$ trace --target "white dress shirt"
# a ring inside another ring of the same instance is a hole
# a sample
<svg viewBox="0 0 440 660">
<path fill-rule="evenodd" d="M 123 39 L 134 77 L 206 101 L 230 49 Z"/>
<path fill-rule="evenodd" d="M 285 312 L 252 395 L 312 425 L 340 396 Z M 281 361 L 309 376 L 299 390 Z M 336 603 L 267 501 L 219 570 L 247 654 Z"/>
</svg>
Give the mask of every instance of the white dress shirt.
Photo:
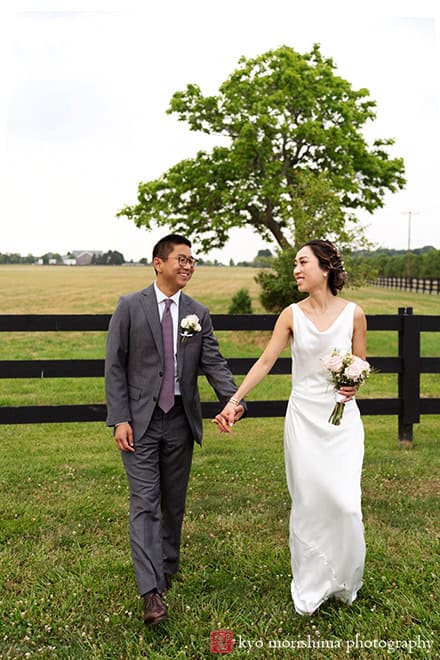
<svg viewBox="0 0 440 660">
<path fill-rule="evenodd" d="M 170 310 L 172 318 L 173 324 L 174 359 L 175 376 L 174 381 L 174 391 L 175 395 L 180 395 L 181 393 L 179 382 L 177 375 L 177 355 L 178 327 L 178 310 L 181 291 L 177 291 L 173 296 L 168 297 L 161 291 L 154 281 L 154 288 L 157 300 L 160 319 L 162 321 L 163 314 L 165 309 L 165 300 L 170 299 L 174 302 L 170 306 Z"/>
</svg>

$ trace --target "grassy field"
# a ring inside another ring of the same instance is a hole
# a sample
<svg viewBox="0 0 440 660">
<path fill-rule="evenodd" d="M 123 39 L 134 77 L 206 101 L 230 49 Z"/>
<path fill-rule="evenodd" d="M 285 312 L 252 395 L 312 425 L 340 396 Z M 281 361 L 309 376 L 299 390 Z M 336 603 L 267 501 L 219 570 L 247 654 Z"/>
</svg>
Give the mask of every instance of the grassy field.
<svg viewBox="0 0 440 660">
<path fill-rule="evenodd" d="M 121 294 L 143 288 L 153 281 L 152 267 L 68 267 L 0 266 L 0 289 L 2 293 L 2 313 L 16 314 L 61 313 L 112 313 Z M 0 359 L 37 359 L 102 358 L 105 351 L 105 333 L 96 332 L 74 333 L 45 333 L 3 333 L 0 348 Z M 104 402 L 105 398 L 101 379 L 57 379 L 23 380 L 0 381 L 0 405 L 65 404 Z M 198 269 L 185 291 L 207 305 L 213 313 L 226 313 L 233 293 L 243 287 L 249 289 L 255 313 L 264 313 L 258 298 L 259 288 L 254 279 L 257 269 L 204 267 Z M 438 297 L 369 287 L 361 289 L 348 290 L 346 297 L 355 299 L 370 314 L 395 314 L 400 306 L 413 306 L 415 314 L 439 314 L 440 302 Z M 268 338 L 268 332 L 218 333 L 223 354 L 227 357 L 258 357 Z M 397 333 L 376 331 L 368 334 L 368 356 L 397 356 Z M 290 376 L 270 376 L 250 394 L 250 398 L 287 398 L 290 390 Z M 395 397 L 397 393 L 397 376 L 393 374 L 379 374 L 362 389 L 362 397 Z M 440 356 L 440 333 L 422 333 L 422 356 Z M 423 396 L 434 396 L 438 388 L 438 375 L 422 375 L 421 386 Z M 201 390 L 205 400 L 214 400 L 214 393 L 202 382 Z"/>
<path fill-rule="evenodd" d="M 363 506 L 367 543 L 367 561 L 364 586 L 351 609 L 329 601 L 313 617 L 297 617 L 291 604 L 288 540 L 289 497 L 285 483 L 282 447 L 282 419 L 245 419 L 230 439 L 219 435 L 206 419 L 204 448 L 196 448 L 184 526 L 181 572 L 168 597 L 170 620 L 154 631 L 145 628 L 140 619 L 141 603 L 136 594 L 127 534 L 128 493 L 125 476 L 109 430 L 101 424 L 63 424 L 1 427 L 3 450 L 0 459 L 0 658 L 130 659 L 135 658 L 210 658 L 210 632 L 220 629 L 232 629 L 236 642 L 231 657 L 288 658 L 422 658 L 439 656 L 438 574 L 439 416 L 426 416 L 415 428 L 414 448 L 408 451 L 398 447 L 395 417 L 365 417 L 366 449 L 363 476 Z M 120 294 L 144 287 L 153 280 L 150 268 L 64 268 L 0 266 L 1 313 L 111 313 Z M 1 338 L 0 359 L 103 357 L 105 333 L 4 333 Z M 1 405 L 96 402 L 104 400 L 101 379 L 0 381 Z M 187 290 L 217 313 L 226 313 L 232 293 L 243 286 L 250 290 L 255 312 L 261 312 L 252 268 L 200 268 Z M 358 301 L 368 314 L 395 313 L 399 306 L 413 306 L 416 314 L 439 314 L 438 297 L 367 288 L 348 291 L 346 297 Z M 221 347 L 225 356 L 258 355 L 268 336 L 263 333 L 220 334 Z M 289 377 L 269 377 L 254 394 L 254 398 L 281 398 L 289 396 Z M 369 355 L 393 355 L 396 351 L 395 333 L 374 333 L 369 335 Z M 395 396 L 395 376 L 382 374 L 365 387 L 362 396 Z M 423 338 L 423 355 L 440 355 L 440 335 L 427 332 Z M 425 396 L 440 396 L 439 375 L 427 375 L 421 384 Z"/>
</svg>

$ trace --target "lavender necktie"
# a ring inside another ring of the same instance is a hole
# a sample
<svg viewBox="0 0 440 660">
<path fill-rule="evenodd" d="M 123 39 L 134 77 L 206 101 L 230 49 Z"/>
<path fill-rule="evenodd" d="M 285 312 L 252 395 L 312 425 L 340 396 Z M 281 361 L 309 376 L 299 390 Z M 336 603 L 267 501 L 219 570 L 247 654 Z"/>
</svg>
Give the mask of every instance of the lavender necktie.
<svg viewBox="0 0 440 660">
<path fill-rule="evenodd" d="M 159 398 L 159 406 L 166 414 L 174 405 L 174 349 L 173 322 L 170 309 L 170 306 L 173 301 L 170 299 L 165 299 L 165 309 L 163 313 L 162 322 L 163 351 L 164 355 L 164 373 L 162 386 Z"/>
</svg>

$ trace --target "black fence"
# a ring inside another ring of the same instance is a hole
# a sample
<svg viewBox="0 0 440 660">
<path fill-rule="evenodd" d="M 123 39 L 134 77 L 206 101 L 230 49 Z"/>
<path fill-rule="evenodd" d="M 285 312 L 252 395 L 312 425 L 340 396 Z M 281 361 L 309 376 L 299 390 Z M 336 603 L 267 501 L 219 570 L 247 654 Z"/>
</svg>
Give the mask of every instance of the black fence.
<svg viewBox="0 0 440 660">
<path fill-rule="evenodd" d="M 419 278 L 397 277 L 380 277 L 375 280 L 369 280 L 368 284 L 376 286 L 401 290 L 405 290 L 418 293 L 423 293 L 440 295 L 440 278 Z"/>
<path fill-rule="evenodd" d="M 420 398 L 420 374 L 425 373 L 440 373 L 440 357 L 420 357 L 420 332 L 440 332 L 440 316 L 413 315 L 413 308 L 399 308 L 398 315 L 367 315 L 368 331 L 396 331 L 398 335 L 398 357 L 370 357 L 369 362 L 382 373 L 398 373 L 398 398 L 357 399 L 362 415 L 397 415 L 399 440 L 403 443 L 412 442 L 413 424 L 419 423 L 421 414 L 440 414 L 440 398 Z M 59 360 L 0 360 L 0 378 L 9 379 L 25 378 L 90 377 L 104 377 L 104 359 Z M 68 422 L 96 422 L 105 420 L 107 407 L 103 404 L 78 405 L 0 406 L 0 424 L 22 424 Z M 85 331 L 107 331 L 111 315 L 0 315 L 0 332 Z M 213 315 L 212 320 L 216 331 L 252 331 L 273 330 L 277 315 Z M 250 417 L 277 417 L 286 415 L 287 401 L 248 401 L 248 412 Z M 228 362 L 233 374 L 243 374 L 247 372 L 256 358 L 229 358 Z M 288 374 L 291 370 L 291 358 L 279 358 L 272 369 L 270 374 Z M 218 411 L 218 402 L 202 402 L 202 409 L 204 418 L 212 418 Z"/>
</svg>

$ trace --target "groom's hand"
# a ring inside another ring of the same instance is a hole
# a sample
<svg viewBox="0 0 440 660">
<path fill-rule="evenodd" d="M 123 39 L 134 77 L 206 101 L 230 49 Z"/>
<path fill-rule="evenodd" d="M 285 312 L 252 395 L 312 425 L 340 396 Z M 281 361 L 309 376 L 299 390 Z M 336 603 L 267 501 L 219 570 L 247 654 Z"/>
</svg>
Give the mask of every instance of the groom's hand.
<svg viewBox="0 0 440 660">
<path fill-rule="evenodd" d="M 235 412 L 234 423 L 238 422 L 241 417 L 243 416 L 244 412 L 244 407 L 241 405 L 239 405 L 235 407 Z"/>
<path fill-rule="evenodd" d="M 134 452 L 134 445 L 133 432 L 130 423 L 121 423 L 116 426 L 115 431 L 114 437 L 119 449 L 126 452 Z"/>
</svg>

